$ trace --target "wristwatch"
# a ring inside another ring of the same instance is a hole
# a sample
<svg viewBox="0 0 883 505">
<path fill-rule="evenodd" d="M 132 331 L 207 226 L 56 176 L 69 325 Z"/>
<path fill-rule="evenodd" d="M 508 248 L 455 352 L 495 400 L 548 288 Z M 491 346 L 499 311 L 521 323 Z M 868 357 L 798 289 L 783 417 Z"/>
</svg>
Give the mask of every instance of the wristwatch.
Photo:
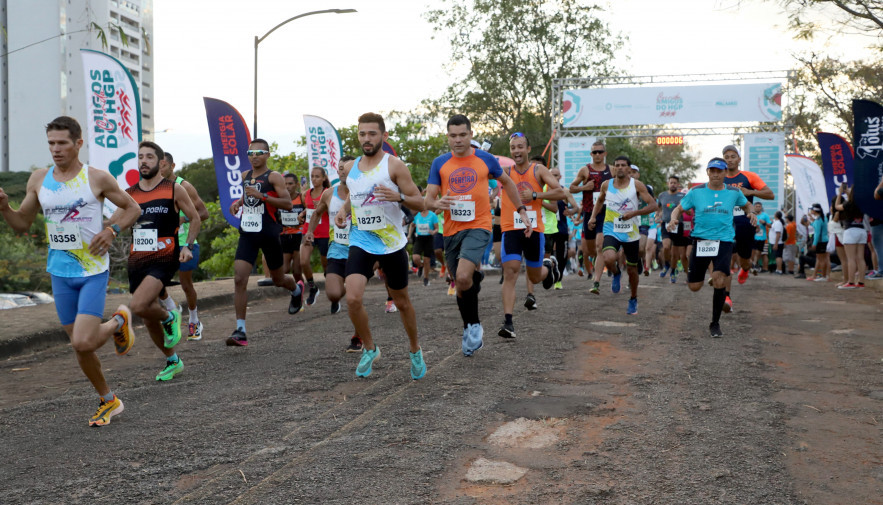
<svg viewBox="0 0 883 505">
<path fill-rule="evenodd" d="M 193 243 L 186 243 L 184 246 L 188 248 L 189 250 L 193 251 Z"/>
<path fill-rule="evenodd" d="M 266 193 L 262 193 L 261 201 L 265 203 L 268 197 L 268 194 Z"/>
<path fill-rule="evenodd" d="M 114 233 L 115 236 L 119 235 L 119 234 L 121 230 L 120 226 L 117 224 L 111 224 L 110 227 Z"/>
<path fill-rule="evenodd" d="M 400 198 L 399 203 L 403 203 L 405 201 L 405 197 L 404 197 L 403 193 L 400 192 Z"/>
<path fill-rule="evenodd" d="M 535 200 L 537 199 L 537 192 L 533 191 L 535 192 L 532 192 L 532 199 Z"/>
</svg>

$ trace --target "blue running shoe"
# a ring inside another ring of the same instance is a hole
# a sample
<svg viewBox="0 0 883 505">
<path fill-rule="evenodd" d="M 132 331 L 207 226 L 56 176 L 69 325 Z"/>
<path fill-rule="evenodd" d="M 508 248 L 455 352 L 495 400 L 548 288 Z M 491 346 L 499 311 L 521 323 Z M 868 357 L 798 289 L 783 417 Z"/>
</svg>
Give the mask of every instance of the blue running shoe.
<svg viewBox="0 0 883 505">
<path fill-rule="evenodd" d="M 372 372 L 373 363 L 381 356 L 380 347 L 375 345 L 375 350 L 369 350 L 363 347 L 361 358 L 356 370 L 356 375 L 360 377 L 368 377 Z"/>
<path fill-rule="evenodd" d="M 621 278 L 622 272 L 620 271 L 619 273 L 615 274 L 612 278 L 611 289 L 613 293 L 619 293 L 621 288 Z"/>
<path fill-rule="evenodd" d="M 673 272 L 670 277 L 670 280 L 671 284 L 675 284 L 677 283 L 678 275 L 675 270 Z"/>
<path fill-rule="evenodd" d="M 469 346 L 468 338 L 469 336 L 468 329 L 464 327 L 463 331 L 461 348 L 464 356 L 471 356 L 471 352 Z"/>
<path fill-rule="evenodd" d="M 669 268 L 668 266 L 665 266 L 659 275 L 660 278 L 663 278 L 668 274 Z"/>
<path fill-rule="evenodd" d="M 475 323 L 468 325 L 465 331 L 464 352 L 464 356 L 470 357 L 477 351 L 483 347 L 483 328 L 480 323 Z"/>
<path fill-rule="evenodd" d="M 630 298 L 628 302 L 627 313 L 629 315 L 635 315 L 637 314 L 638 304 L 637 298 Z"/>
<path fill-rule="evenodd" d="M 427 369 L 424 359 L 423 360 L 422 348 L 415 353 L 409 353 L 410 357 L 411 364 L 410 371 L 412 379 L 418 380 L 424 377 L 426 373 Z"/>
</svg>

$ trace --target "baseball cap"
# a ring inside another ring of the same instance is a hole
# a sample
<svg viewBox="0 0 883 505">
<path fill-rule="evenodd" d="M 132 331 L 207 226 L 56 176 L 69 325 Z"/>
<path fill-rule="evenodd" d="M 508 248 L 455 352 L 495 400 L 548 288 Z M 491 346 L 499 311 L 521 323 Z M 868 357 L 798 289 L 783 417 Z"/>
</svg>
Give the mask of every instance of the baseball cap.
<svg viewBox="0 0 883 505">
<path fill-rule="evenodd" d="M 823 213 L 824 212 L 822 206 L 819 204 L 821 203 L 815 203 L 811 206 L 811 210 L 821 213 Z"/>
<path fill-rule="evenodd" d="M 631 164 L 630 167 L 633 170 L 637 171 L 641 172 L 640 171 L 639 167 L 633 164 Z"/>
<path fill-rule="evenodd" d="M 727 165 L 725 161 L 719 158 L 714 158 L 709 161 L 707 165 L 707 169 L 712 168 L 714 169 L 727 170 Z"/>
<path fill-rule="evenodd" d="M 471 143 L 471 146 L 477 149 L 480 149 L 481 145 L 480 144 L 477 140 L 473 139 L 472 139 L 470 143 Z"/>
<path fill-rule="evenodd" d="M 722 151 L 722 155 L 729 151 L 734 151 L 737 155 L 737 156 L 741 157 L 741 155 L 739 149 L 734 145 L 728 145 L 724 147 Z"/>
</svg>

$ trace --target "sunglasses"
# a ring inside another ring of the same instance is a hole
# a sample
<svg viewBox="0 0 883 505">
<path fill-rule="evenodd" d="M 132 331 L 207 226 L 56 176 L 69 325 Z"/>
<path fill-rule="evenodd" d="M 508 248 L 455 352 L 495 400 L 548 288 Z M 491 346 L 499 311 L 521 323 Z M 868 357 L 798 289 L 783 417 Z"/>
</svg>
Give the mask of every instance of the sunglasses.
<svg viewBox="0 0 883 505">
<path fill-rule="evenodd" d="M 516 132 L 512 134 L 511 134 L 509 138 L 512 139 L 521 137 L 522 138 L 526 136 L 522 133 L 520 132 Z"/>
<path fill-rule="evenodd" d="M 269 150 L 248 150 L 247 153 L 248 156 L 261 156 L 259 155 L 269 154 Z"/>
<path fill-rule="evenodd" d="M 591 154 L 595 155 L 599 154 L 603 154 L 607 151 L 601 150 L 595 150 L 591 151 Z"/>
</svg>

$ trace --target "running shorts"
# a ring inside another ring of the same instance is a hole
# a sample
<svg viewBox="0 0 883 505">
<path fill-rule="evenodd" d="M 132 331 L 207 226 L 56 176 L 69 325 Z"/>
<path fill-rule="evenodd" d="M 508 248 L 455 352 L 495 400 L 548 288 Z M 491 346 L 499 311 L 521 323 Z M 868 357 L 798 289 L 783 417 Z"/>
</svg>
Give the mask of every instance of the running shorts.
<svg viewBox="0 0 883 505">
<path fill-rule="evenodd" d="M 73 324 L 77 315 L 82 314 L 102 318 L 104 309 L 109 276 L 109 271 L 105 271 L 91 276 L 81 277 L 62 277 L 50 275 L 51 279 L 52 293 L 55 300 L 56 311 L 62 326 Z"/>
<path fill-rule="evenodd" d="M 733 252 L 733 242 L 729 242 L 721 241 L 717 256 L 701 257 L 697 257 L 696 239 L 692 241 L 693 246 L 690 254 L 688 275 L 687 282 L 692 283 L 703 282 L 708 269 L 709 265 L 713 263 L 713 271 L 721 272 L 728 277 L 730 274 L 730 264 Z"/>
<path fill-rule="evenodd" d="M 631 265 L 634 266 L 638 264 L 640 257 L 640 247 L 639 240 L 628 242 L 622 242 L 611 235 L 605 235 L 602 248 L 602 252 L 609 249 L 616 251 L 617 253 L 622 249 L 625 254 L 627 265 Z"/>
<path fill-rule="evenodd" d="M 512 261 L 521 261 L 523 255 L 526 266 L 533 268 L 542 267 L 544 246 L 546 242 L 545 234 L 541 233 L 532 233 L 530 237 L 526 237 L 523 230 L 510 230 L 503 233 L 501 248 L 501 263 Z"/>
<path fill-rule="evenodd" d="M 449 236 L 444 237 L 445 253 L 445 259 L 449 272 L 455 277 L 458 263 L 461 258 L 470 261 L 479 267 L 485 250 L 492 237 L 491 231 L 484 229 L 466 229 Z"/>
<path fill-rule="evenodd" d="M 262 251 L 267 264 L 268 269 L 275 270 L 282 267 L 283 259 L 280 237 L 278 230 L 275 234 L 272 229 L 259 232 L 240 232 L 240 235 L 235 256 L 235 260 L 242 260 L 254 266 L 255 264 L 259 250 Z"/>
<path fill-rule="evenodd" d="M 386 278 L 387 286 L 393 290 L 400 290 L 406 288 L 408 284 L 409 267 L 407 251 L 405 247 L 391 253 L 382 255 L 370 254 L 357 246 L 351 245 L 349 249 L 349 256 L 346 262 L 345 277 L 355 274 L 359 274 L 369 279 L 374 275 L 374 263 L 378 263 Z"/>
</svg>

